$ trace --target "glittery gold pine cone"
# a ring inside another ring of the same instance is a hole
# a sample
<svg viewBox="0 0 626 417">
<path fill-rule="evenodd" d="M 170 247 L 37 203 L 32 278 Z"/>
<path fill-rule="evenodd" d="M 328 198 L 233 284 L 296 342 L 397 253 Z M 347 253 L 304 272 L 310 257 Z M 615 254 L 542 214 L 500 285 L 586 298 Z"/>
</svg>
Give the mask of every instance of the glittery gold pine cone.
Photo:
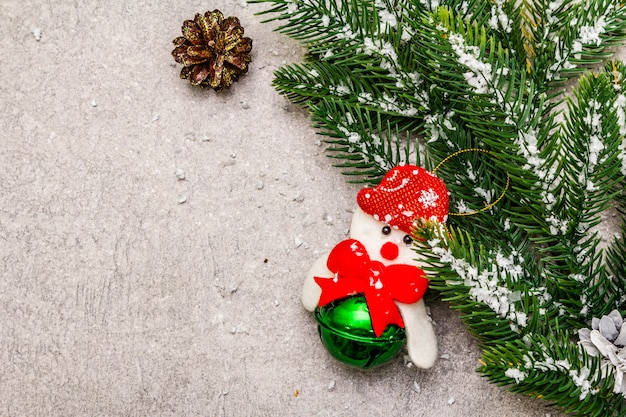
<svg viewBox="0 0 626 417">
<path fill-rule="evenodd" d="M 230 17 L 224 18 L 222 13 L 218 9 L 201 14 L 196 14 L 194 20 L 187 20 L 182 23 L 182 35 L 173 40 L 175 47 L 172 53 L 175 60 L 183 65 L 180 76 L 184 79 L 189 79 L 192 85 L 208 86 L 218 91 L 228 87 L 238 80 L 239 76 L 246 73 L 251 59 L 252 39 L 243 36 L 244 30 L 237 17 Z"/>
</svg>

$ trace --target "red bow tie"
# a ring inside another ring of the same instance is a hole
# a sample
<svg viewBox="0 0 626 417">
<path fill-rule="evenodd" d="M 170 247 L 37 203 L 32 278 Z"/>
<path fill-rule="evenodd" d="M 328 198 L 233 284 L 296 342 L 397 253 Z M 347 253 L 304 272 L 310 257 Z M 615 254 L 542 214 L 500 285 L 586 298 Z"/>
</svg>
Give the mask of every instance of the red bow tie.
<svg viewBox="0 0 626 417">
<path fill-rule="evenodd" d="M 385 266 L 380 262 L 371 260 L 365 248 L 358 240 L 348 239 L 337 244 L 330 253 L 327 262 L 328 269 L 335 274 L 333 278 L 319 277 L 313 277 L 322 290 L 318 305 L 322 307 L 335 300 L 358 294 L 364 294 L 370 314 L 373 329 L 377 337 L 380 337 L 388 325 L 395 324 L 404 329 L 404 322 L 394 301 L 405 303 L 414 303 L 420 300 L 426 291 L 428 284 L 424 271 L 415 266 L 402 264 Z"/>
</svg>

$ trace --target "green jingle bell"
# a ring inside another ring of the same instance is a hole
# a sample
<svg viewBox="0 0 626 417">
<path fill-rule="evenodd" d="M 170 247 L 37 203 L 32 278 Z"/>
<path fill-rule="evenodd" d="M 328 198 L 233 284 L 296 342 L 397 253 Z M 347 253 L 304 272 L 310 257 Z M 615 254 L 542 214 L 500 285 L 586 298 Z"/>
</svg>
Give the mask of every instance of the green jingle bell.
<svg viewBox="0 0 626 417">
<path fill-rule="evenodd" d="M 405 341 L 405 330 L 395 325 L 388 326 L 380 337 L 376 337 L 375 333 L 372 327 L 371 319 L 365 297 L 360 295 L 336 300 L 322 307 L 315 310 L 315 317 L 318 324 L 318 331 L 323 344 L 332 356 L 344 363 L 364 370 L 379 366 L 387 362 L 400 351 Z"/>
</svg>

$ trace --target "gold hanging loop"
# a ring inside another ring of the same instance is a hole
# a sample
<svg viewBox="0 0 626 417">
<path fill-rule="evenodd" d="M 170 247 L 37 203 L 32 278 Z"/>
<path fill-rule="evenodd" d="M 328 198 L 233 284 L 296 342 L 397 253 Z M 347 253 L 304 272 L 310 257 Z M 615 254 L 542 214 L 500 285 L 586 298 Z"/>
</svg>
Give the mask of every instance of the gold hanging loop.
<svg viewBox="0 0 626 417">
<path fill-rule="evenodd" d="M 489 210 L 499 203 L 504 197 L 506 192 L 510 185 L 510 176 L 506 172 L 506 183 L 504 189 L 500 195 L 496 200 L 482 208 L 478 210 L 466 213 L 449 213 L 450 216 L 468 216 L 473 215 Z M 433 174 L 445 163 L 452 158 L 464 153 L 473 152 L 479 152 L 484 153 L 497 159 L 500 157 L 487 150 L 479 148 L 469 148 L 457 151 L 443 159 L 432 171 Z"/>
</svg>

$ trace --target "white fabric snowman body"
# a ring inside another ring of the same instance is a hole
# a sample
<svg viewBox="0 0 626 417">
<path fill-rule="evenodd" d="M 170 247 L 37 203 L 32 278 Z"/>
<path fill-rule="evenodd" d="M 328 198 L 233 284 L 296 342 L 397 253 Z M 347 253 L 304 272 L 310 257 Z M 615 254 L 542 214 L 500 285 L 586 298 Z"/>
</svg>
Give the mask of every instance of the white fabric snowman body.
<svg viewBox="0 0 626 417">
<path fill-rule="evenodd" d="M 302 303 L 307 310 L 312 311 L 335 298 L 360 294 L 365 294 L 372 316 L 373 327 L 379 333 L 388 324 L 392 323 L 404 328 L 409 356 L 412 362 L 420 368 L 430 368 L 438 357 L 436 336 L 422 297 L 428 283 L 416 254 L 412 249 L 411 231 L 416 220 L 424 219 L 445 222 L 448 212 L 448 194 L 443 182 L 425 169 L 410 164 L 393 168 L 383 179 L 378 187 L 364 189 L 359 192 L 357 200 L 359 206 L 354 213 L 350 229 L 350 239 L 340 243 L 329 253 L 319 258 L 312 266 L 305 279 L 302 295 Z M 389 299 L 376 308 L 375 304 L 382 299 Z M 352 268 L 358 272 L 346 270 Z"/>
</svg>

